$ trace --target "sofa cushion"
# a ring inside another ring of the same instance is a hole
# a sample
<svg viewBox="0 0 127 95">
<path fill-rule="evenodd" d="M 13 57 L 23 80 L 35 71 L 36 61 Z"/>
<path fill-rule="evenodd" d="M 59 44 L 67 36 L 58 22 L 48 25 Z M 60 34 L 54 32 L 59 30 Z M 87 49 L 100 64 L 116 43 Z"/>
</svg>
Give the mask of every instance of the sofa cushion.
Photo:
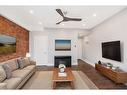
<svg viewBox="0 0 127 95">
<path fill-rule="evenodd" d="M 17 87 L 21 82 L 22 81 L 21 78 L 9 78 L 11 79 L 7 79 L 3 82 L 6 83 L 7 83 L 7 88 L 10 89 L 16 89 Z"/>
<path fill-rule="evenodd" d="M 14 59 L 10 60 L 3 63 L 6 64 L 11 68 L 11 71 L 13 71 L 19 68 L 18 64 L 16 59 Z"/>
<path fill-rule="evenodd" d="M 26 67 L 22 69 L 25 70 L 31 70 L 35 69 L 36 66 L 34 65 L 28 65 L 30 66 L 26 66 Z"/>
<path fill-rule="evenodd" d="M 7 79 L 11 78 L 12 74 L 11 68 L 10 68 L 8 64 L 4 64 L 3 67 L 6 73 L 6 77 Z"/>
<path fill-rule="evenodd" d="M 6 78 L 6 73 L 3 67 L 4 66 L 0 66 L 0 82 L 4 81 Z"/>
<path fill-rule="evenodd" d="M 0 83 L 0 89 L 7 89 L 7 83 Z"/>
<path fill-rule="evenodd" d="M 16 70 L 12 72 L 12 77 L 18 77 L 22 79 L 22 80 L 32 71 L 30 70 Z"/>
</svg>

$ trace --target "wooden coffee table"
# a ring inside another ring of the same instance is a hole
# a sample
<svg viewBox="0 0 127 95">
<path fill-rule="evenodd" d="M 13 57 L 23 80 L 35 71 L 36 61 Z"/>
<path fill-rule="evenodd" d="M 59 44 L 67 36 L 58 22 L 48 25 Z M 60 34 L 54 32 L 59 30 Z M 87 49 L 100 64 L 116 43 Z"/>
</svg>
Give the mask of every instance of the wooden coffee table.
<svg viewBox="0 0 127 95">
<path fill-rule="evenodd" d="M 73 74 L 71 68 L 66 68 L 65 71 L 67 74 L 67 76 L 65 77 L 60 77 L 58 76 L 59 70 L 59 68 L 54 68 L 53 72 L 53 76 L 52 80 L 53 84 L 53 89 L 55 89 L 57 85 L 57 83 L 68 82 L 70 82 L 70 85 L 73 90 L 74 88 L 74 83 L 75 79 Z"/>
</svg>

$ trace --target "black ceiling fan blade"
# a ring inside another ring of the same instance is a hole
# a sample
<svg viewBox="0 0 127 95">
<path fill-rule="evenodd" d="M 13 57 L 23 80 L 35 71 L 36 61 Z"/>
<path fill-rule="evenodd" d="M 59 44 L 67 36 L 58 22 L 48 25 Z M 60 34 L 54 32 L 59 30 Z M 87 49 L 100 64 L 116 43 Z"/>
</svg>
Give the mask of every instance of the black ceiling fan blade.
<svg viewBox="0 0 127 95">
<path fill-rule="evenodd" d="M 63 18 L 63 20 L 55 24 L 57 24 L 57 25 L 61 23 L 61 22 L 72 21 L 81 21 L 83 19 L 77 18 L 71 18 L 64 16 L 64 15 L 61 9 L 56 9 L 56 10 Z"/>
<path fill-rule="evenodd" d="M 63 17 L 64 17 L 64 15 L 61 10 L 62 9 L 56 9 L 57 12 Z"/>
<path fill-rule="evenodd" d="M 57 25 L 61 23 L 62 21 L 63 23 L 63 20 L 61 21 L 55 24 L 57 24 Z"/>
<path fill-rule="evenodd" d="M 75 21 L 81 21 L 83 19 L 77 18 L 68 18 L 68 20 Z"/>
</svg>

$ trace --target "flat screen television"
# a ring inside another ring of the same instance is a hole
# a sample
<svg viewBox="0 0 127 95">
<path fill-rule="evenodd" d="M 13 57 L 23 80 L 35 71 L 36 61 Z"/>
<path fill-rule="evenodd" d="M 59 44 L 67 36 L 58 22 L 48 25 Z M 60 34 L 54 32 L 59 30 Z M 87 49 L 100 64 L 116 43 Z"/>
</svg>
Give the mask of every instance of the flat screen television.
<svg viewBox="0 0 127 95">
<path fill-rule="evenodd" d="M 111 42 L 106 42 L 102 43 L 102 57 L 105 58 L 117 61 L 120 61 L 121 63 L 121 52 L 120 45 L 120 41 L 113 41 Z"/>
<path fill-rule="evenodd" d="M 0 55 L 9 54 L 17 52 L 16 51 L 16 38 L 11 36 L 0 34 Z"/>
</svg>

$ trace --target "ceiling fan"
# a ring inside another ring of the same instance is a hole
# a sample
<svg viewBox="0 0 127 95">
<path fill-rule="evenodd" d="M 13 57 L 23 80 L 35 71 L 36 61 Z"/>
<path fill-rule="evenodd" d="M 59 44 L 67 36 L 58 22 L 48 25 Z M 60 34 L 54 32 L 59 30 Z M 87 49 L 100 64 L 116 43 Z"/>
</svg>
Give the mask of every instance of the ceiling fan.
<svg viewBox="0 0 127 95">
<path fill-rule="evenodd" d="M 61 9 L 56 9 L 56 10 L 63 18 L 63 20 L 55 24 L 57 24 L 57 25 L 61 23 L 61 22 L 72 21 L 81 21 L 83 19 L 79 18 L 72 18 L 64 16 L 63 11 L 62 13 Z"/>
</svg>

